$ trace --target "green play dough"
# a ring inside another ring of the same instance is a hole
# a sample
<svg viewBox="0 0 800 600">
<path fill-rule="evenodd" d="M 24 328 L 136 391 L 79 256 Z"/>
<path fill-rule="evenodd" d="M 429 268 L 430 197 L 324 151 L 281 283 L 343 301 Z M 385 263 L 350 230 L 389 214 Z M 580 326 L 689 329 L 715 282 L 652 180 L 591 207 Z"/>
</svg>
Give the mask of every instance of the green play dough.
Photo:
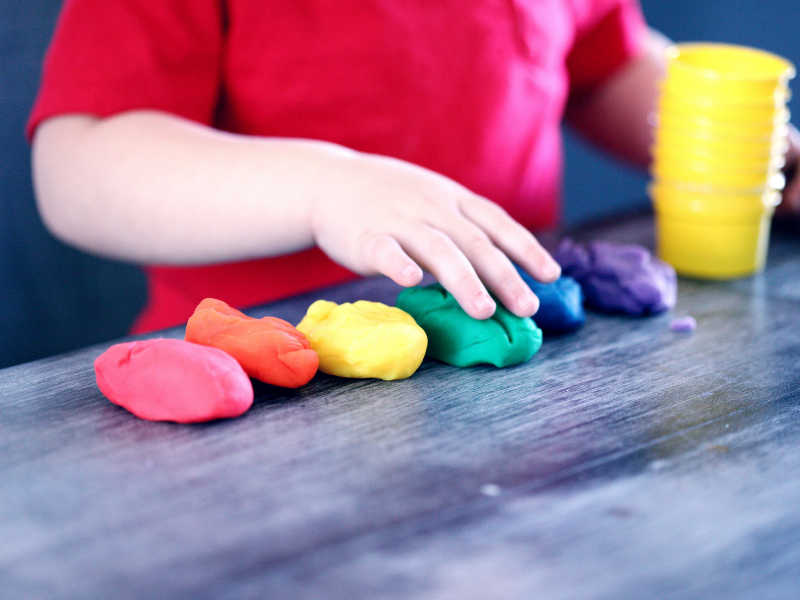
<svg viewBox="0 0 800 600">
<path fill-rule="evenodd" d="M 407 288 L 400 293 L 396 303 L 397 307 L 410 314 L 428 337 L 427 356 L 455 366 L 466 367 L 482 364 L 491 364 L 497 367 L 505 367 L 520 364 L 531 359 L 542 345 L 542 332 L 531 318 L 519 318 L 499 304 L 493 316 L 486 320 L 473 319 L 459 306 L 454 297 L 438 283 L 424 287 Z"/>
</svg>

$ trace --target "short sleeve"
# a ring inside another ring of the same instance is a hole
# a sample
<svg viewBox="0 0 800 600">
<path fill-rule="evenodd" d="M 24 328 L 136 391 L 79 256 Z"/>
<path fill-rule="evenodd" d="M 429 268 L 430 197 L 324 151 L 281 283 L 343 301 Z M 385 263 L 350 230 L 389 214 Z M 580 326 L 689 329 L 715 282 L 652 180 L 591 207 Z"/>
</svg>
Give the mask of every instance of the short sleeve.
<svg viewBox="0 0 800 600">
<path fill-rule="evenodd" d="M 590 89 L 605 80 L 641 51 L 647 30 L 647 26 L 639 4 L 634 0 L 586 1 L 579 21 L 574 44 L 567 58 L 567 66 L 570 78 L 570 84 L 573 90 Z"/>
<path fill-rule="evenodd" d="M 29 140 L 40 122 L 52 116 L 71 113 L 89 114 L 104 117 L 128 110 L 141 109 L 163 110 L 201 123 L 211 123 L 218 100 L 221 74 L 224 27 L 224 11 L 220 0 L 66 0 L 45 58 L 40 88 L 26 128 Z"/>
</svg>

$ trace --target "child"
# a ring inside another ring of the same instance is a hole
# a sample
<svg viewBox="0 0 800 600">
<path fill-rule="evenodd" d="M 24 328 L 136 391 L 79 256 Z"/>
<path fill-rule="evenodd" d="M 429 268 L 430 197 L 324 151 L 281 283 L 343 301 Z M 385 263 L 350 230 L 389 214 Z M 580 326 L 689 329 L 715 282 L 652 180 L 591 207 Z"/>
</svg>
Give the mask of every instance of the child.
<svg viewBox="0 0 800 600">
<path fill-rule="evenodd" d="M 382 273 L 405 287 L 419 283 L 424 269 L 433 274 L 474 318 L 488 318 L 496 307 L 488 289 L 516 315 L 533 315 L 539 303 L 514 270 L 512 259 L 542 281 L 557 279 L 560 269 L 529 231 L 555 224 L 560 172 L 560 123 L 565 114 L 579 130 L 622 156 L 646 166 L 651 137 L 647 116 L 653 111 L 665 40 L 647 29 L 636 0 L 515 1 L 411 0 L 275 1 L 231 0 L 67 0 L 46 60 L 41 90 L 30 120 L 36 192 L 43 221 L 58 238 L 90 252 L 148 265 L 149 303 L 134 329 L 139 333 L 182 323 L 204 297 L 215 297 L 242 308 L 364 275 Z"/>
</svg>

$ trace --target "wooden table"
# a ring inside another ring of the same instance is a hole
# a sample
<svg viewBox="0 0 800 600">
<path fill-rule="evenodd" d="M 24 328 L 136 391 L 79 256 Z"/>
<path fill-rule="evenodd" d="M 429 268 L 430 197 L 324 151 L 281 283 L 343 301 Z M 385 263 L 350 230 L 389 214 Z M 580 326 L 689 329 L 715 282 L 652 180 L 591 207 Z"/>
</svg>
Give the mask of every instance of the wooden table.
<svg viewBox="0 0 800 600">
<path fill-rule="evenodd" d="M 144 422 L 106 401 L 96 387 L 91 363 L 105 346 L 0 371 L 0 590 L 2 599 L 349 599 L 362 598 L 467 599 L 800 598 L 800 235 L 774 234 L 766 273 L 730 283 L 680 280 L 678 304 L 673 313 L 642 319 L 590 314 L 583 330 L 548 340 L 530 363 L 514 368 L 455 368 L 427 360 L 412 378 L 395 382 L 341 379 L 320 375 L 298 392 L 260 386 L 254 407 L 242 418 L 196 426 Z M 254 310 L 253 316 L 275 315 L 297 323 L 313 299 L 393 301 L 399 288 L 384 280 L 368 280 Z M 653 244 L 650 216 L 642 215 L 578 232 L 579 237 Z M 694 315 L 697 330 L 689 335 L 669 330 L 671 318 Z"/>
</svg>

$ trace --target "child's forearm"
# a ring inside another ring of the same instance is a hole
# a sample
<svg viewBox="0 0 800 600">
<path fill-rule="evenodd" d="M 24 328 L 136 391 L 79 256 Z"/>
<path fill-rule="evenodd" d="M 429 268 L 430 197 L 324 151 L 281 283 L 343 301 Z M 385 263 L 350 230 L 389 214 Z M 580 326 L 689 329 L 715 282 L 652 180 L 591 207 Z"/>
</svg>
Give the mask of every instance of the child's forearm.
<svg viewBox="0 0 800 600">
<path fill-rule="evenodd" d="M 800 132 L 797 128 L 790 124 L 788 137 L 789 145 L 786 155 L 786 170 L 790 177 L 787 182 L 782 197 L 782 204 L 779 210 L 784 213 L 800 214 Z"/>
<path fill-rule="evenodd" d="M 34 140 L 34 176 L 39 206 L 45 223 L 60 238 L 83 249 L 121 259 L 147 263 L 192 264 L 229 261 L 289 253 L 317 243 L 332 259 L 364 275 L 383 273 L 404 286 L 419 283 L 423 268 L 433 274 L 473 317 L 486 318 L 495 311 L 486 286 L 514 313 L 525 317 L 534 313 L 539 303 L 512 266 L 511 258 L 540 280 L 554 280 L 561 271 L 532 235 L 494 204 L 437 173 L 394 159 L 359 153 L 323 142 L 230 135 L 162 113 L 139 111 L 104 119 L 79 116 L 58 117 L 41 124 Z"/>
<path fill-rule="evenodd" d="M 103 120 L 85 116 L 61 116 L 41 124 L 33 144 L 34 179 L 40 211 L 46 224 L 57 237 L 88 251 L 135 262 L 179 264 L 216 262 L 287 253 L 314 244 L 308 225 L 309 199 L 313 197 L 320 164 L 345 150 L 328 144 L 308 142 L 275 142 L 221 133 L 166 114 L 151 112 L 133 112 Z"/>
</svg>

